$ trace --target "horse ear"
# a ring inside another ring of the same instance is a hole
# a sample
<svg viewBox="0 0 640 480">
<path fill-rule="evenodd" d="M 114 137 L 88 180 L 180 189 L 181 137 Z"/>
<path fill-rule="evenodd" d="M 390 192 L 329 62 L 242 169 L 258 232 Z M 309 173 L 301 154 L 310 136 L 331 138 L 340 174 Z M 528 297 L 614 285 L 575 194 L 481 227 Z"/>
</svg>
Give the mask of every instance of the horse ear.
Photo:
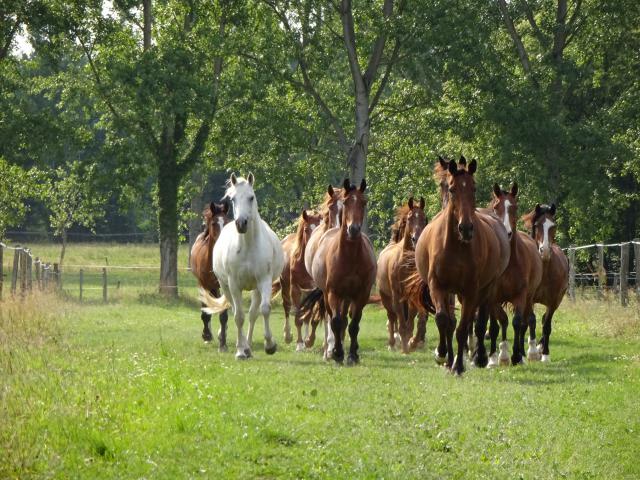
<svg viewBox="0 0 640 480">
<path fill-rule="evenodd" d="M 251 171 L 248 175 L 247 180 L 250 185 L 253 186 L 255 178 L 252 172 Z"/>
<path fill-rule="evenodd" d="M 363 193 L 365 192 L 367 184 L 366 185 L 366 180 L 363 178 L 360 185 L 360 192 Z"/>
<path fill-rule="evenodd" d="M 493 192 L 496 197 L 499 198 L 501 194 L 501 190 L 499 185 L 496 182 L 493 187 Z"/>
<path fill-rule="evenodd" d="M 302 217 L 304 221 L 308 221 L 308 217 L 307 212 L 304 208 L 302 212 Z"/>
<path fill-rule="evenodd" d="M 232 173 L 230 178 L 231 184 L 235 186 L 237 182 L 237 177 L 236 179 L 235 173 Z"/>
<path fill-rule="evenodd" d="M 448 169 L 448 163 L 442 156 L 438 156 L 438 160 L 442 169 Z"/>
<path fill-rule="evenodd" d="M 424 210 L 426 203 L 425 205 L 425 201 L 424 197 L 420 197 L 419 209 Z"/>
<path fill-rule="evenodd" d="M 345 178 L 343 183 L 343 187 L 345 191 L 345 193 L 350 191 L 350 188 L 351 186 L 349 178 Z"/>
<path fill-rule="evenodd" d="M 555 203 L 552 203 L 551 207 L 549 211 L 551 215 L 555 215 L 556 211 L 556 207 Z"/>
<path fill-rule="evenodd" d="M 537 202 L 535 209 L 536 216 L 537 214 L 538 216 L 541 212 L 541 205 L 538 203 Z"/>
<path fill-rule="evenodd" d="M 411 196 L 408 201 L 408 206 L 411 211 L 414 207 L 414 201 L 413 196 Z"/>
<path fill-rule="evenodd" d="M 213 201 L 211 202 L 210 203 L 209 208 L 213 216 L 216 212 L 216 205 Z"/>
<path fill-rule="evenodd" d="M 518 186 L 517 182 L 514 182 L 511 189 L 511 195 L 515 197 L 516 195 L 517 197 L 518 190 Z"/>
<path fill-rule="evenodd" d="M 327 192 L 332 198 L 334 194 L 334 191 L 332 185 L 328 185 Z"/>
<path fill-rule="evenodd" d="M 467 162 L 466 158 L 462 155 L 460 157 L 459 163 L 462 165 L 466 165 L 467 163 Z"/>
<path fill-rule="evenodd" d="M 450 161 L 448 164 L 448 170 L 450 174 L 455 175 L 457 172 L 457 166 L 455 161 Z"/>
<path fill-rule="evenodd" d="M 229 211 L 229 203 L 226 198 L 223 199 L 222 206 L 222 210 L 225 215 L 227 215 Z"/>
<path fill-rule="evenodd" d="M 472 175 L 476 172 L 477 168 L 477 162 L 474 158 L 469 164 L 467 170 L 470 175 Z"/>
</svg>

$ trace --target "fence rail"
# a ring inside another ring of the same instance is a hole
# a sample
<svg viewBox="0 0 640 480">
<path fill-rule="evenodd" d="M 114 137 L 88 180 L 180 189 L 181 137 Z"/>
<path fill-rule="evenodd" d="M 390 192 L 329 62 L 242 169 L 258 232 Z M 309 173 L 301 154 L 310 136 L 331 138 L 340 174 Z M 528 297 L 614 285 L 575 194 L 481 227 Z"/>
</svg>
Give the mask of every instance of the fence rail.
<svg viewBox="0 0 640 480">
<path fill-rule="evenodd" d="M 578 246 L 571 246 L 563 249 L 567 254 L 570 266 L 568 295 L 572 300 L 576 300 L 576 292 L 579 291 L 584 295 L 587 290 L 594 291 L 597 299 L 602 299 L 607 291 L 615 293 L 622 305 L 626 307 L 629 303 L 629 290 L 633 289 L 640 300 L 640 239 L 635 239 L 630 241 L 610 244 L 600 243 Z"/>
</svg>

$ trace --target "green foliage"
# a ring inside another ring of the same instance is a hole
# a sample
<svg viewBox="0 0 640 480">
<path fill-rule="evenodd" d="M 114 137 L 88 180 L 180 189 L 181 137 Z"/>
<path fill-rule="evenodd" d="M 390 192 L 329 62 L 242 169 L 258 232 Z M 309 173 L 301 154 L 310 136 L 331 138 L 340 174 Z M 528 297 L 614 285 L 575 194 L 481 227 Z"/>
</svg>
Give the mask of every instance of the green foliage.
<svg viewBox="0 0 640 480">
<path fill-rule="evenodd" d="M 29 209 L 28 200 L 39 195 L 41 187 L 41 176 L 37 169 L 33 168 L 29 170 L 25 170 L 15 165 L 10 165 L 4 158 L 0 157 L 0 240 L 3 239 L 7 228 L 11 226 L 17 226 L 22 222 Z"/>
<path fill-rule="evenodd" d="M 95 166 L 83 166 L 78 162 L 71 162 L 67 167 L 58 167 L 53 173 L 43 193 L 46 205 L 50 210 L 50 224 L 56 236 L 65 237 L 70 228 L 75 225 L 83 226 L 91 230 L 95 227 L 96 222 L 103 214 L 107 195 L 99 193 L 95 186 Z"/>
</svg>

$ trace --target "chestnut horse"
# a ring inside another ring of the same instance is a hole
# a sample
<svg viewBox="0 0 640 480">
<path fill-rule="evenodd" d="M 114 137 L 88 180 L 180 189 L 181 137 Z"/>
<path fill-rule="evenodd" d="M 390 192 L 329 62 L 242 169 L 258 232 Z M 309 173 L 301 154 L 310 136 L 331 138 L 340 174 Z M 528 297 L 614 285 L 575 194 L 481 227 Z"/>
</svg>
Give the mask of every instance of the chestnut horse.
<svg viewBox="0 0 640 480">
<path fill-rule="evenodd" d="M 352 318 L 348 326 L 350 345 L 347 363 L 351 365 L 359 362 L 358 345 L 358 331 L 363 309 L 369 300 L 370 292 L 376 276 L 376 262 L 373 247 L 369 239 L 362 231 L 367 200 L 365 195 L 366 183 L 363 179 L 359 188 L 345 179 L 344 183 L 343 204 L 340 227 L 330 229 L 320 238 L 312 263 L 311 273 L 314 281 L 318 288 L 309 295 L 303 304 L 303 309 L 308 310 L 312 309 L 315 303 L 322 301 L 330 319 L 330 330 L 325 327 L 325 359 L 329 357 L 329 350 L 337 363 L 342 363 L 344 359 L 343 337 L 347 328 L 347 313 Z"/>
<path fill-rule="evenodd" d="M 399 208 L 396 214 L 396 221 L 392 227 L 392 242 L 378 256 L 376 280 L 382 303 L 387 312 L 388 344 L 390 349 L 395 348 L 396 336 L 400 337 L 402 352 L 406 354 L 417 348 L 420 342 L 424 345 L 426 329 L 426 314 L 420 313 L 418 323 L 418 330 L 415 337 L 411 337 L 413 333 L 413 322 L 418 310 L 405 299 L 404 285 L 408 275 L 416 268 L 405 263 L 405 252 L 414 250 L 415 245 L 428 221 L 424 212 L 425 202 L 421 196 L 419 204 L 415 204 L 413 197 L 410 197 L 407 204 Z"/>
<path fill-rule="evenodd" d="M 289 318 L 292 305 L 297 332 L 296 351 L 303 351 L 305 347 L 302 336 L 303 319 L 299 311 L 302 299 L 302 290 L 310 290 L 314 287 L 313 282 L 304 265 L 304 257 L 307 244 L 314 230 L 320 226 L 322 219 L 318 213 L 310 210 L 303 210 L 298 222 L 297 230 L 283 239 L 281 243 L 285 254 L 285 264 L 280 279 L 285 317 L 285 342 L 290 343 L 292 339 L 289 323 Z"/>
<path fill-rule="evenodd" d="M 563 251 L 555 242 L 556 224 L 555 218 L 556 208 L 555 203 L 550 206 L 537 204 L 534 210 L 523 217 L 525 227 L 529 230 L 538 247 L 539 254 L 542 260 L 543 270 L 541 283 L 535 293 L 534 302 L 547 306 L 542 321 L 542 334 L 538 348 L 542 350 L 541 361 L 550 362 L 549 339 L 552 328 L 552 319 L 564 296 L 568 287 L 569 263 Z M 530 336 L 535 342 L 536 319 L 534 313 L 529 318 Z"/>
<path fill-rule="evenodd" d="M 228 203 L 219 204 L 213 202 L 203 211 L 205 230 L 196 239 L 192 247 L 190 255 L 190 263 L 191 271 L 197 279 L 200 287 L 206 290 L 216 297 L 220 295 L 219 283 L 212 270 L 212 250 L 223 228 L 230 220 L 227 216 L 229 208 Z M 220 329 L 218 334 L 219 348 L 221 352 L 227 351 L 226 337 L 228 313 L 226 310 L 220 313 Z M 213 339 L 210 327 L 211 313 L 200 312 L 203 325 L 202 337 L 205 342 L 209 342 Z"/>
<path fill-rule="evenodd" d="M 475 181 L 473 176 L 477 168 L 477 162 L 473 159 L 467 167 L 465 158 L 461 157 L 460 164 L 440 158 L 436 168 L 436 177 L 445 178 L 448 195 L 447 206 L 425 228 L 416 245 L 415 258 L 419 275 L 409 287 L 414 302 L 424 305 L 423 294 L 425 283 L 428 288 L 440 337 L 437 353 L 441 360 L 446 356 L 446 365 L 458 374 L 464 372 L 464 351 L 467 345 L 467 336 L 476 311 L 479 307 L 479 322 L 487 321 L 489 299 L 493 297 L 498 279 L 507 267 L 510 250 L 506 230 L 497 217 L 475 210 Z M 455 319 L 452 315 L 449 294 L 457 294 L 462 305 L 460 322 L 456 329 Z M 479 342 L 476 358 L 486 357 L 484 342 Z M 458 347 L 455 361 L 453 351 L 453 335 L 455 329 Z"/>
<path fill-rule="evenodd" d="M 488 367 L 495 367 L 500 364 L 504 365 L 509 363 L 508 346 L 506 339 L 507 316 L 501 304 L 507 302 L 512 304 L 514 315 L 512 320 L 514 335 L 511 363 L 515 365 L 521 363 L 524 355 L 524 336 L 526 332 L 527 320 L 532 313 L 534 296 L 542 277 L 542 264 L 535 243 L 527 234 L 516 230 L 518 184 L 514 183 L 509 192 L 503 190 L 495 183 L 493 190 L 493 201 L 491 207 L 493 211 L 502 221 L 510 240 L 510 256 L 507 268 L 499 279 L 495 297 L 490 307 L 490 330 L 491 346 Z M 539 360 L 535 340 L 530 341 L 527 356 L 530 361 Z M 502 341 L 500 345 L 500 354 L 497 353 L 497 338 L 499 329 L 497 320 L 499 320 L 502 328 Z M 484 341 L 484 332 L 482 332 L 477 341 Z"/>
</svg>

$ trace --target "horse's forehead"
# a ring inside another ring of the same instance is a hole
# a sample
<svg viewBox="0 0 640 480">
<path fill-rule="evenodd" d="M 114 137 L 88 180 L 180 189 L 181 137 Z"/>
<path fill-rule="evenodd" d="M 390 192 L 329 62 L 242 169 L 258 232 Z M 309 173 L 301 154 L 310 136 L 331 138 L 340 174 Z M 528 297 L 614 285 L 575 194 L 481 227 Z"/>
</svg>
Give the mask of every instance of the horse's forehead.
<svg viewBox="0 0 640 480">
<path fill-rule="evenodd" d="M 247 182 L 238 183 L 230 189 L 229 196 L 233 198 L 238 197 L 244 197 L 253 194 L 253 189 L 251 185 Z"/>
</svg>

